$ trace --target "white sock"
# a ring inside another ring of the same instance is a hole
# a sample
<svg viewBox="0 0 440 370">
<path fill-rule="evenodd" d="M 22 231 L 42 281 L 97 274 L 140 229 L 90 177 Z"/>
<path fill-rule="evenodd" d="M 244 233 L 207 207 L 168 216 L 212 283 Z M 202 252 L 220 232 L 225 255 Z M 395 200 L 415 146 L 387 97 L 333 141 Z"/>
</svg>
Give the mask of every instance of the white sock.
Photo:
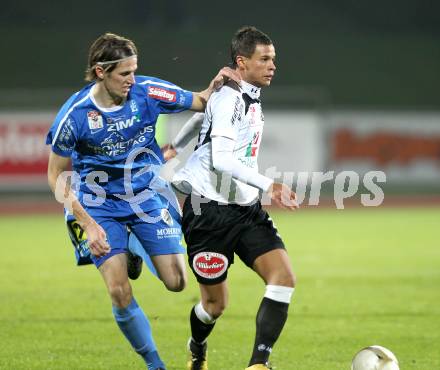
<svg viewBox="0 0 440 370">
<path fill-rule="evenodd" d="M 199 320 L 204 323 L 207 324 L 211 324 L 215 322 L 216 321 L 203 307 L 201 302 L 199 302 L 195 307 L 195 313 Z"/>
<path fill-rule="evenodd" d="M 275 285 L 267 285 L 264 297 L 268 298 L 275 301 L 289 304 L 291 301 L 292 296 L 295 289 L 295 288 L 288 287 Z"/>
</svg>

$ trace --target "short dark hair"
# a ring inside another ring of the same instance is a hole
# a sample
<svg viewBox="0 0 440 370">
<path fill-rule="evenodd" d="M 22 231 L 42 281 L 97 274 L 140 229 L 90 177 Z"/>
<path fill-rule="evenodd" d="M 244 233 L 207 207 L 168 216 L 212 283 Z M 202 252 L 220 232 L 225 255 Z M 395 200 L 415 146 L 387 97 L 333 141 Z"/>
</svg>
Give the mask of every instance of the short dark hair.
<svg viewBox="0 0 440 370">
<path fill-rule="evenodd" d="M 258 44 L 269 45 L 273 44 L 272 40 L 266 34 L 259 30 L 255 27 L 251 26 L 244 26 L 237 31 L 232 39 L 231 44 L 231 57 L 232 67 L 237 67 L 236 58 L 240 55 L 249 58 L 252 56 L 255 51 L 255 49 Z"/>
<path fill-rule="evenodd" d="M 85 78 L 86 81 L 93 81 L 97 79 L 95 68 L 98 62 L 106 62 L 120 59 L 134 55 L 137 55 L 137 49 L 133 41 L 118 35 L 111 33 L 105 33 L 93 42 L 89 49 L 88 62 Z M 105 68 L 105 72 L 110 72 L 117 67 L 118 62 L 110 64 Z"/>
</svg>

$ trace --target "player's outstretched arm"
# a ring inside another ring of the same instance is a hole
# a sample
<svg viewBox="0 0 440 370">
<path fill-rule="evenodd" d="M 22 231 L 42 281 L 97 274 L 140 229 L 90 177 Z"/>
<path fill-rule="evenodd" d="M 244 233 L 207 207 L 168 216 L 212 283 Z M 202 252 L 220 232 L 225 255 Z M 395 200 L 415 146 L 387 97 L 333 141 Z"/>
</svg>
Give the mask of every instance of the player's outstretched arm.
<svg viewBox="0 0 440 370">
<path fill-rule="evenodd" d="M 61 156 L 51 151 L 49 156 L 48 173 L 48 183 L 57 200 L 65 206 L 74 216 L 87 235 L 91 252 L 95 256 L 100 257 L 106 254 L 111 250 L 106 240 L 106 234 L 103 228 L 95 222 L 95 220 L 87 213 L 78 200 L 76 196 L 71 190 L 69 183 L 68 169 L 70 168 L 70 158 Z M 69 177 L 71 182 L 72 177 Z"/>
<path fill-rule="evenodd" d="M 221 88 L 227 81 L 232 80 L 240 84 L 241 78 L 238 72 L 234 70 L 229 67 L 223 67 L 209 84 L 208 88 L 200 92 L 193 93 L 193 101 L 192 105 L 190 109 L 194 111 L 200 112 L 204 111 L 208 100 L 212 93 L 217 90 Z"/>
</svg>

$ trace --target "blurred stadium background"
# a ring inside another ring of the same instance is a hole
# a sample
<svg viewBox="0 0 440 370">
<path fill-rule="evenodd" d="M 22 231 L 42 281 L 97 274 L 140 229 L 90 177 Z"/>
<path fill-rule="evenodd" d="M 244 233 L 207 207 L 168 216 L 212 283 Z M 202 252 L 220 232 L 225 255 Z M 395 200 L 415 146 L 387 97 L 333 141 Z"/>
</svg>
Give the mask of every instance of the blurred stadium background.
<svg viewBox="0 0 440 370">
<path fill-rule="evenodd" d="M 159 2 L 144 0 L 93 2 L 82 0 L 70 3 L 43 0 L 38 2 L 2 0 L 0 14 L 0 71 L 0 231 L 4 237 L 0 245 L 0 256 L 5 266 L 0 271 L 0 337 L 5 345 L 0 351 L 0 369 L 110 369 L 102 354 L 111 348 L 97 346 L 85 359 L 101 358 L 93 365 L 73 361 L 67 354 L 70 345 L 78 352 L 84 351 L 84 342 L 111 335 L 114 346 L 126 346 L 114 329 L 100 277 L 90 269 L 76 269 L 62 222 L 61 206 L 55 202 L 46 184 L 47 154 L 44 137 L 60 105 L 82 86 L 88 47 L 97 36 L 108 30 L 133 39 L 140 50 L 139 73 L 164 78 L 193 91 L 203 88 L 220 67 L 229 62 L 228 47 L 233 32 L 243 24 L 255 25 L 270 35 L 277 49 L 277 73 L 271 87 L 262 92 L 267 125 L 260 160 L 262 172 L 275 165 L 278 171 L 308 172 L 317 171 L 355 171 L 361 176 L 371 170 L 386 172 L 385 201 L 380 207 L 361 208 L 359 192 L 345 204 L 357 210 L 335 210 L 332 181 L 325 184 L 319 207 L 308 207 L 309 189 L 300 212 L 294 215 L 275 214 L 300 276 L 304 276 L 303 291 L 298 298 L 298 320 L 289 324 L 294 334 L 286 334 L 278 360 L 279 369 L 329 370 L 346 368 L 352 354 L 370 341 L 396 348 L 407 369 L 439 370 L 440 265 L 438 224 L 440 212 L 440 3 L 427 0 L 366 0 L 239 2 L 228 0 L 209 3 L 199 0 Z M 197 296 L 193 279 L 187 292 L 177 298 L 158 288 L 171 314 L 171 324 L 155 323 L 165 331 L 176 330 L 185 341 L 187 305 Z M 240 331 L 231 339 L 250 336 L 255 303 L 242 317 L 238 303 L 232 304 L 230 320 Z M 160 141 L 169 141 L 189 114 L 161 117 Z M 171 369 L 179 369 L 180 346 L 178 354 L 159 333 L 158 342 L 174 355 Z M 213 358 L 229 358 L 220 336 L 228 336 L 225 326 L 218 334 L 219 351 Z M 54 311 L 53 304 L 66 312 L 53 326 L 44 318 Z M 114 369 L 124 368 L 120 358 L 130 353 L 127 346 L 112 358 Z M 256 280 L 237 265 L 234 274 L 250 285 Z M 239 303 L 251 302 L 255 297 L 234 291 Z M 90 317 L 82 312 L 86 298 L 93 301 Z M 83 338 L 82 326 L 96 329 L 94 337 Z M 156 302 L 150 307 L 158 318 L 165 308 Z M 248 351 L 243 345 L 236 357 L 243 363 Z M 44 338 L 35 349 L 20 359 L 38 338 Z M 290 354 L 301 362 L 290 368 Z M 150 289 L 139 286 L 147 302 Z M 183 310 L 172 309 L 173 301 L 185 306 Z M 361 316 L 344 316 L 344 308 Z M 219 366 L 215 369 L 235 369 L 234 365 Z M 334 323 L 343 336 L 331 332 Z M 336 289 L 338 285 L 347 291 L 347 297 Z M 240 328 L 240 318 L 246 318 L 247 324 Z M 379 290 L 380 302 L 375 306 L 374 302 Z M 358 298 L 345 305 L 348 296 Z M 365 294 L 373 298 L 364 304 Z M 134 354 L 131 361 L 140 367 Z M 327 287 L 328 280 L 337 286 Z"/>
</svg>

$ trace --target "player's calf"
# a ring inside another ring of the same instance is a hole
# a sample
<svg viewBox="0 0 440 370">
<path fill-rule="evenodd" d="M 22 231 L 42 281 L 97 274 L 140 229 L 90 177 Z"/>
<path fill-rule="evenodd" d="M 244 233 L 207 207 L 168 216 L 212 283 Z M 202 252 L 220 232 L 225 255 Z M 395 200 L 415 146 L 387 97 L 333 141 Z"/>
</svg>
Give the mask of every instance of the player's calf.
<svg viewBox="0 0 440 370">
<path fill-rule="evenodd" d="M 249 362 L 249 366 L 259 364 L 263 365 L 267 364 L 270 355 L 273 347 L 281 332 L 287 319 L 288 309 L 294 289 L 295 288 L 273 285 L 267 285 L 265 294 L 256 317 L 256 336 L 252 356 Z"/>
<path fill-rule="evenodd" d="M 215 326 L 216 319 L 209 313 L 205 310 L 201 302 L 192 308 L 190 316 L 191 334 L 192 335 L 188 342 L 188 350 L 189 358 L 187 364 L 187 370 L 208 370 L 207 359 L 207 338 Z"/>
</svg>

